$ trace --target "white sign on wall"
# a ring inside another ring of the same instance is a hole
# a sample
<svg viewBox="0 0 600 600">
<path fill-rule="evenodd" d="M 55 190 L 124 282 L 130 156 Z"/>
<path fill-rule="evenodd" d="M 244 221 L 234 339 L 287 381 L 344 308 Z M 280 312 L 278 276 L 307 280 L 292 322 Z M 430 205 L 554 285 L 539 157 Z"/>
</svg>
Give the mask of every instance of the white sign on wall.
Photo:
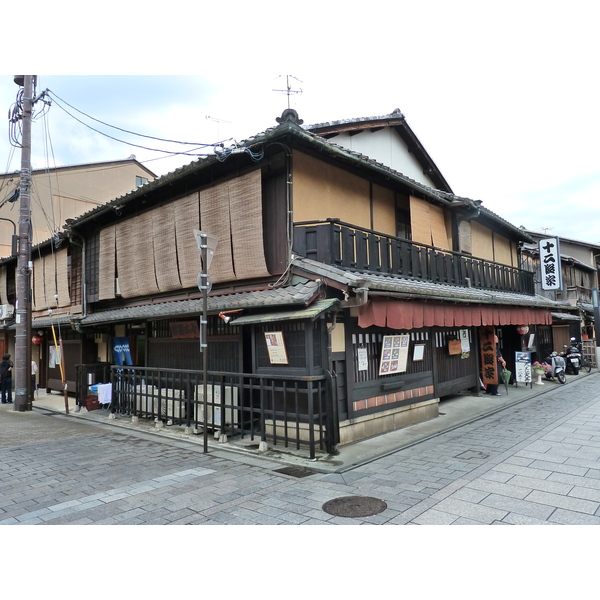
<svg viewBox="0 0 600 600">
<path fill-rule="evenodd" d="M 561 267 L 559 242 L 558 238 L 547 238 L 539 240 L 538 245 L 540 261 L 541 277 L 541 285 L 543 290 L 562 290 L 562 284 Z"/>
</svg>

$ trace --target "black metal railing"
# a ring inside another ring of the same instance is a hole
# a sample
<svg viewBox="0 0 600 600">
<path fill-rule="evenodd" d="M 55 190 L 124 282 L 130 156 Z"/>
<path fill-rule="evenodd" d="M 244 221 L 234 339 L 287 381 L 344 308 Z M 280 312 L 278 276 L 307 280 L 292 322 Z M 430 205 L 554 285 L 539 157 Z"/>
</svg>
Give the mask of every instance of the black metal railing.
<svg viewBox="0 0 600 600">
<path fill-rule="evenodd" d="M 289 377 L 285 376 L 214 372 L 207 373 L 207 399 L 204 403 L 204 385 L 201 371 L 123 366 L 113 366 L 111 370 L 112 396 L 111 412 L 163 421 L 168 425 L 179 425 L 196 429 L 204 428 L 230 436 L 246 437 L 286 447 L 309 448 L 310 458 L 315 458 L 316 449 L 332 452 L 338 440 L 337 425 L 334 421 L 331 375 Z"/>
<path fill-rule="evenodd" d="M 302 222 L 294 224 L 294 252 L 299 255 L 320 262 L 353 270 L 396 275 L 422 280 L 459 286 L 519 293 L 534 295 L 534 273 L 513 267 L 471 256 L 422 244 L 344 223 L 335 219 L 314 222 Z"/>
</svg>

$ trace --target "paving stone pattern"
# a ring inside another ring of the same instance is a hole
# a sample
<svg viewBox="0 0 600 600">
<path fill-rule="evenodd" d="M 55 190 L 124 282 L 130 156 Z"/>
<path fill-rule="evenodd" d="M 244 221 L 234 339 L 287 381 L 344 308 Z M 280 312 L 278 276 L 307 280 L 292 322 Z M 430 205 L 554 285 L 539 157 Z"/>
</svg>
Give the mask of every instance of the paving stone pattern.
<svg viewBox="0 0 600 600">
<path fill-rule="evenodd" d="M 282 465 L 223 452 L 204 453 L 198 446 L 94 426 L 44 414 L 0 411 L 0 524 L 257 524 L 349 525 L 376 524 L 458 525 L 463 524 L 600 524 L 600 395 L 597 391 L 598 375 L 592 375 L 487 417 L 344 472 L 316 474 L 298 479 L 274 471 Z M 382 499 L 388 508 L 374 516 L 351 518 L 334 516 L 321 509 L 325 501 L 352 495 Z"/>
</svg>

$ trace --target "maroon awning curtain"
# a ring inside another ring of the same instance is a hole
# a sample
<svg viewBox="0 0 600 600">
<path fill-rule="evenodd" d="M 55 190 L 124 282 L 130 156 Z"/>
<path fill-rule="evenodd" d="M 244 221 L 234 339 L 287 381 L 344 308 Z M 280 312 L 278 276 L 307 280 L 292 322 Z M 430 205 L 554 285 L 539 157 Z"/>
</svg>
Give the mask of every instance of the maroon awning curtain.
<svg viewBox="0 0 600 600">
<path fill-rule="evenodd" d="M 438 326 L 442 327 L 467 326 L 531 325 L 538 324 L 550 325 L 553 321 L 550 310 L 521 307 L 437 304 L 425 302 L 404 301 L 384 298 L 373 298 L 359 310 L 359 327 L 364 328 L 375 326 L 399 330 L 416 329 L 426 327 Z"/>
</svg>

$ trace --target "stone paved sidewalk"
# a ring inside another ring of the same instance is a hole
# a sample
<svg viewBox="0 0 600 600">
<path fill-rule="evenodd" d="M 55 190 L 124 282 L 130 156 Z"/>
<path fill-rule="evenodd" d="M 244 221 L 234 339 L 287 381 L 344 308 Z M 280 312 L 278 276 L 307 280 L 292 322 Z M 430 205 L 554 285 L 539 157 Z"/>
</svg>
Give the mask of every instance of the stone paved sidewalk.
<svg viewBox="0 0 600 600">
<path fill-rule="evenodd" d="M 63 416 L 0 410 L 0 524 L 316 524 L 320 525 L 383 524 L 455 525 L 468 524 L 600 524 L 600 398 L 596 373 L 471 423 L 341 472 L 314 472 L 302 478 L 280 472 L 281 465 L 258 457 L 216 451 L 204 454 L 200 445 L 108 427 Z M 383 500 L 388 507 L 377 515 L 354 518 L 334 516 L 322 510 L 324 502 L 344 496 L 367 496 Z"/>
</svg>

